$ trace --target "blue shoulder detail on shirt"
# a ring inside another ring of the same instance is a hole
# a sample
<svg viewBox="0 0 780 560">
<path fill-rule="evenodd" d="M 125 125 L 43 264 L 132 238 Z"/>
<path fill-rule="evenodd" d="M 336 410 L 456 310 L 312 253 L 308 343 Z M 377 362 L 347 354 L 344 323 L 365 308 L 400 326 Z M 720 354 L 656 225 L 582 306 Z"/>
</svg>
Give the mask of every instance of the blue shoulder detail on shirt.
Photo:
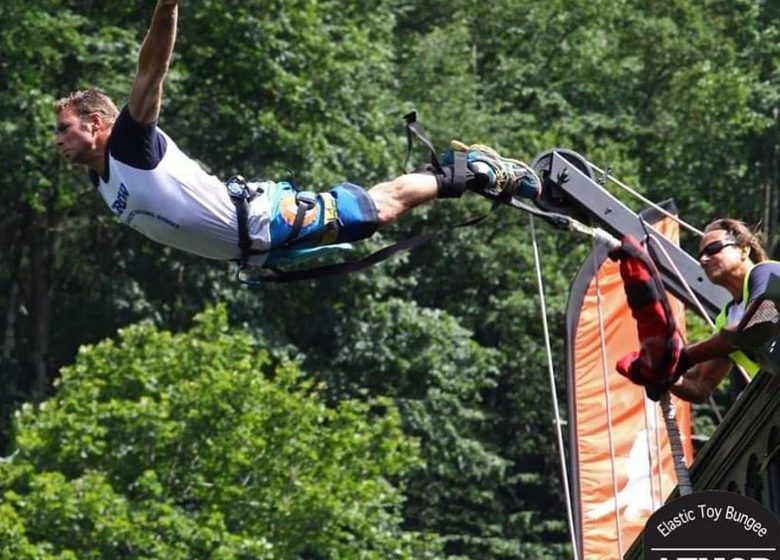
<svg viewBox="0 0 780 560">
<path fill-rule="evenodd" d="M 111 156 L 123 163 L 139 169 L 150 170 L 157 166 L 165 154 L 167 146 L 166 140 L 157 128 L 156 123 L 150 124 L 142 124 L 134 120 L 130 114 L 127 105 L 122 110 L 114 123 L 109 141 L 109 149 Z"/>
<path fill-rule="evenodd" d="M 766 290 L 769 280 L 772 275 L 780 275 L 780 262 L 774 261 L 763 261 L 756 264 L 750 272 L 748 279 L 748 299 L 751 301 L 763 295 Z"/>
</svg>

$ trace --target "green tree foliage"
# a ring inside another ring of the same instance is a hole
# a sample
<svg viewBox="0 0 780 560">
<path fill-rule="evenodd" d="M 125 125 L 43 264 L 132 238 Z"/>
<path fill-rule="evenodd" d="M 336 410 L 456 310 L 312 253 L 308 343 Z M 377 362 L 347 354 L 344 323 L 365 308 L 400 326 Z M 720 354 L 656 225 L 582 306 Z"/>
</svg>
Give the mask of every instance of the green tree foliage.
<svg viewBox="0 0 780 560">
<path fill-rule="evenodd" d="M 438 311 L 424 309 L 399 299 L 394 298 L 384 301 L 368 300 L 337 333 L 342 344 L 332 354 L 329 379 L 340 380 L 354 390 L 394 396 L 402 408 L 406 430 L 419 438 L 426 467 L 409 479 L 405 515 L 406 522 L 420 531 L 441 534 L 446 543 L 446 550 L 465 558 L 491 557 L 490 535 L 463 528 L 465 522 L 484 528 L 492 523 L 491 514 L 481 516 L 479 510 L 492 511 L 498 490 L 505 481 L 506 461 L 484 438 L 491 424 L 481 393 L 495 384 L 497 354 L 476 344 L 454 318 Z M 463 515 L 464 508 L 471 513 Z"/>
<path fill-rule="evenodd" d="M 389 1 L 371 4 L 370 8 L 362 3 L 289 1 L 277 3 L 272 9 L 267 2 L 253 1 L 245 2 L 209 2 L 182 9 L 181 26 L 188 31 L 180 35 L 177 52 L 185 62 L 179 68 L 177 94 L 170 96 L 170 110 L 164 117 L 184 145 L 221 172 L 240 172 L 248 177 L 263 176 L 271 179 L 290 174 L 304 188 L 324 189 L 348 177 L 358 182 L 384 177 L 388 171 L 387 130 L 393 121 L 387 109 L 395 104 L 391 43 L 394 19 Z"/>
<path fill-rule="evenodd" d="M 0 557 L 9 559 L 38 558 L 297 558 L 308 555 L 319 558 L 422 558 L 436 545 L 400 528 L 402 495 L 391 482 L 419 463 L 416 445 L 400 431 L 398 411 L 385 399 L 341 400 L 334 408 L 324 405 L 321 386 L 305 379 L 293 363 L 275 361 L 256 339 L 229 329 L 225 310 L 212 310 L 200 316 L 191 331 L 177 335 L 141 324 L 124 329 L 116 343 L 108 341 L 82 349 L 75 364 L 63 370 L 56 395 L 38 407 L 26 406 L 16 418 L 18 450 L 0 466 Z"/>
<path fill-rule="evenodd" d="M 431 244 L 357 276 L 246 290 L 231 282 L 227 268 L 161 248 L 116 224 L 79 171 L 64 165 L 51 148 L 51 101 L 75 88 L 99 85 L 123 104 L 133 75 L 136 53 L 155 1 L 122 4 L 79 0 L 0 3 L 0 149 L 5 171 L 0 177 L 0 309 L 2 316 L 0 367 L 1 447 L 11 449 L 10 411 L 26 401 L 45 402 L 61 365 L 72 362 L 79 346 L 111 337 L 119 327 L 144 319 L 166 331 L 188 329 L 193 315 L 213 302 L 226 302 L 232 321 L 303 365 L 328 405 L 390 397 L 399 405 L 405 432 L 418 438 L 424 464 L 399 475 L 406 499 L 400 511 L 407 530 L 443 536 L 443 556 L 506 559 L 565 557 L 564 499 L 553 432 L 529 222 L 517 213 L 502 208 L 479 226 L 448 232 Z M 475 0 L 274 2 L 209 0 L 182 4 L 178 39 L 159 124 L 215 174 L 292 178 L 304 189 L 322 190 L 344 179 L 367 185 L 401 172 L 404 143 L 399 117 L 414 107 L 440 149 L 450 138 L 490 144 L 525 161 L 554 146 L 577 150 L 653 200 L 674 197 L 684 218 L 699 226 L 720 214 L 762 223 L 772 243 L 778 230 L 778 8 L 772 2 L 663 0 L 649 4 L 637 1 Z M 563 315 L 569 284 L 589 247 L 540 224 L 537 228 L 556 372 L 563 372 Z M 387 241 L 454 225 L 489 208 L 478 196 L 424 206 L 362 245 L 356 254 L 381 247 Z M 78 491 L 77 480 L 104 495 L 107 510 L 120 511 L 132 490 L 96 471 L 54 474 L 30 466 L 25 480 L 36 480 L 39 496 Z M 8 501 L 0 518 L 12 535 L 22 535 L 29 521 Z M 140 435 L 128 434 L 125 454 L 145 463 Z M 179 511 L 171 530 L 186 535 L 189 519 Z M 411 164 L 427 161 L 428 154 L 415 145 Z M 558 379 L 559 398 L 564 403 L 565 380 Z M 620 194 L 636 210 L 645 205 Z M 208 523 L 215 533 L 225 534 L 218 522 Z M 173 507 L 161 493 L 159 508 Z"/>
<path fill-rule="evenodd" d="M 90 187 L 65 165 L 53 149 L 53 102 L 57 96 L 79 86 L 94 85 L 99 77 L 118 74 L 104 86 L 109 93 L 125 95 L 130 83 L 136 45 L 134 34 L 110 24 L 96 25 L 83 15 L 64 9 L 59 2 L 37 2 L 32 5 L 5 1 L 0 7 L 0 40 L 4 54 L 0 70 L 0 155 L 4 163 L 0 201 L 7 211 L 0 220 L 3 243 L 0 249 L 4 336 L 0 364 L 4 387 L 3 398 L 15 402 L 23 394 L 39 399 L 47 395 L 60 352 L 71 356 L 81 342 L 56 335 L 62 317 L 74 317 L 73 308 L 84 311 L 81 328 L 88 332 L 87 324 L 114 330 L 122 323 L 109 319 L 116 308 L 107 303 L 114 294 L 121 297 L 133 280 L 112 282 L 108 273 L 115 264 L 107 258 L 121 237 L 100 226 L 108 221 Z M 66 296 L 72 290 L 87 296 L 78 303 Z M 89 335 L 82 342 L 96 339 Z"/>
</svg>

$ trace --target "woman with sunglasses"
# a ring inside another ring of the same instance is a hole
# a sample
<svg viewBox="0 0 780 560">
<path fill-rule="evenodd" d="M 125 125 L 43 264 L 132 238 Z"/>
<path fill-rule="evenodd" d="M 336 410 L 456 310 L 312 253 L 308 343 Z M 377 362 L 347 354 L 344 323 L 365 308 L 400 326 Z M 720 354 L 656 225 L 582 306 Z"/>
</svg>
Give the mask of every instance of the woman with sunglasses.
<svg viewBox="0 0 780 560">
<path fill-rule="evenodd" d="M 756 362 L 727 342 L 727 331 L 735 332 L 748 306 L 763 294 L 771 275 L 780 273 L 780 262 L 769 260 L 761 244 L 762 236 L 750 230 L 743 222 L 732 219 L 717 219 L 705 228 L 699 247 L 699 261 L 709 280 L 727 289 L 733 297 L 724 307 L 716 319 L 715 326 L 718 332 L 706 340 L 686 347 L 683 351 L 677 370 L 679 377 L 669 390 L 678 397 L 694 402 L 702 402 L 710 396 L 735 363 L 745 370 L 751 378 L 760 369 Z"/>
</svg>

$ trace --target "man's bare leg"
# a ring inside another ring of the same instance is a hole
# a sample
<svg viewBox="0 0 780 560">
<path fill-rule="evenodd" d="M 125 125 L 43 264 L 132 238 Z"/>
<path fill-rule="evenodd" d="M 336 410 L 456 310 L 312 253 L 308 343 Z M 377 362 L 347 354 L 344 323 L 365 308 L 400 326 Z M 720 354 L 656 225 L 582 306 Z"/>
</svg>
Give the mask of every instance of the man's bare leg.
<svg viewBox="0 0 780 560">
<path fill-rule="evenodd" d="M 376 206 L 379 227 L 385 226 L 393 222 L 406 212 L 419 205 L 429 201 L 437 197 L 437 181 L 434 175 L 421 173 L 412 173 L 400 176 L 395 179 L 375 185 L 368 191 Z"/>
<path fill-rule="evenodd" d="M 453 150 L 458 151 L 465 160 L 460 172 L 455 171 L 457 166 L 452 163 L 446 163 L 435 172 L 406 174 L 392 180 L 378 184 L 368 191 L 376 206 L 377 210 L 379 228 L 392 223 L 410 209 L 436 198 L 453 198 L 461 196 L 467 188 L 479 191 L 487 188 L 513 196 L 536 199 L 541 191 L 541 182 L 531 167 L 518 160 L 503 158 L 491 148 L 477 145 L 468 147 L 460 143 L 453 143 Z"/>
</svg>

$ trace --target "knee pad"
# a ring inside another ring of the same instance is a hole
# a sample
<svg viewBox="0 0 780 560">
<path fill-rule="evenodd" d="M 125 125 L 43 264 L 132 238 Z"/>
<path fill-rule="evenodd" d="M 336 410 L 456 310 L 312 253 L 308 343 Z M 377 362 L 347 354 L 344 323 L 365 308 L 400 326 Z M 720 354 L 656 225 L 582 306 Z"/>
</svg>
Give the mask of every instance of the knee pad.
<svg viewBox="0 0 780 560">
<path fill-rule="evenodd" d="M 378 226 L 377 210 L 373 200 L 366 190 L 356 185 L 345 182 L 338 185 L 329 191 L 335 202 L 338 223 L 337 242 L 351 242 L 370 237 L 376 230 Z"/>
</svg>

